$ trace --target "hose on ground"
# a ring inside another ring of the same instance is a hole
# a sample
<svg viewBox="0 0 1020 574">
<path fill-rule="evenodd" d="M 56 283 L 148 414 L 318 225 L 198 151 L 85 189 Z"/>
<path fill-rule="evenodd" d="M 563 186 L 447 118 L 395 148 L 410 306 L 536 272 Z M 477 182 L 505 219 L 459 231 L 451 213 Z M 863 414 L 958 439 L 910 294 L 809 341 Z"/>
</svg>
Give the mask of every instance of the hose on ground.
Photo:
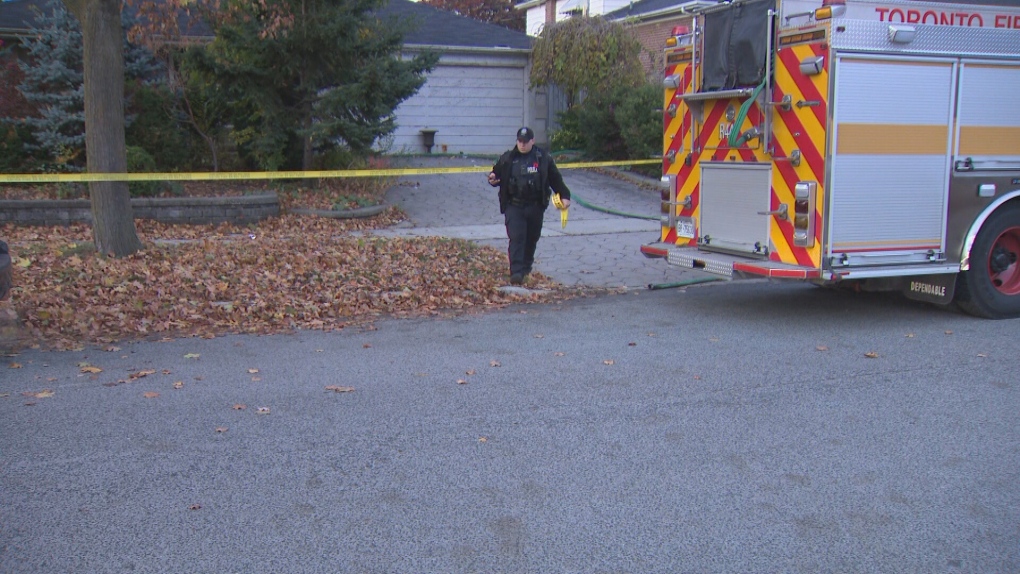
<svg viewBox="0 0 1020 574">
<path fill-rule="evenodd" d="M 722 278 L 710 277 L 701 277 L 681 281 L 656 284 L 650 284 L 646 287 L 650 290 L 658 290 L 663 289 L 684 287 L 704 283 L 718 281 Z"/>
</svg>

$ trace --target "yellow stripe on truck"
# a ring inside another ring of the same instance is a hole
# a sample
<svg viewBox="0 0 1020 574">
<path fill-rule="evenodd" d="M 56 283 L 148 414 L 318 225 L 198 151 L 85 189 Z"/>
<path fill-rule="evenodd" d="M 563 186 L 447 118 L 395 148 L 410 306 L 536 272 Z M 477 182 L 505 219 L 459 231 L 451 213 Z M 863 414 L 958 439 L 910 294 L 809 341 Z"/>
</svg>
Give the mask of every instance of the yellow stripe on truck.
<svg viewBox="0 0 1020 574">
<path fill-rule="evenodd" d="M 961 126 L 960 132 L 959 155 L 1020 155 L 1020 127 L 965 126 Z"/>
<path fill-rule="evenodd" d="M 870 155 L 946 155 L 948 146 L 949 128 L 945 125 L 868 124 L 848 123 L 838 124 L 836 154 Z"/>
</svg>

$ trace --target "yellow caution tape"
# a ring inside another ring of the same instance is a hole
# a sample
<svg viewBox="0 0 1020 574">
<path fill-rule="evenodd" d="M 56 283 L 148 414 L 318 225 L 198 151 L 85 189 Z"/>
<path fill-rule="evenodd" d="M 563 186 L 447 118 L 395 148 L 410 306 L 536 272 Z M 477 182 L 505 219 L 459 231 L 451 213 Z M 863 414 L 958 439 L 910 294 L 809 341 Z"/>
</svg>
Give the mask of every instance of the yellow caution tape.
<svg viewBox="0 0 1020 574">
<path fill-rule="evenodd" d="M 331 170 L 267 172 L 216 172 L 112 173 L 18 174 L 0 174 L 0 184 L 35 183 L 106 182 L 115 181 L 133 182 L 138 181 L 203 181 L 248 180 L 315 179 L 369 177 L 387 177 L 465 173 L 486 173 L 491 171 L 491 166 L 473 166 L 469 167 L 388 169 Z M 578 162 L 558 165 L 559 169 L 580 169 L 584 168 L 658 164 L 662 161 L 658 159 L 594 162 Z"/>
<path fill-rule="evenodd" d="M 558 209 L 560 213 L 561 223 L 561 228 L 565 228 L 567 224 L 568 214 L 567 207 L 564 205 L 559 193 L 554 193 L 551 198 L 553 205 Z"/>
</svg>

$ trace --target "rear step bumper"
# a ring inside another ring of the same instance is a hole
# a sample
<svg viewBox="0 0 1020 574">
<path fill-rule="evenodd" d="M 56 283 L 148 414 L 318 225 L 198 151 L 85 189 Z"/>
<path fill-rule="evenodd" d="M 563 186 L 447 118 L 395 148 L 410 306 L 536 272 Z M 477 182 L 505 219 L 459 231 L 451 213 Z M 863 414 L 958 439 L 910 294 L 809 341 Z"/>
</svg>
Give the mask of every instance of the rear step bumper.
<svg viewBox="0 0 1020 574">
<path fill-rule="evenodd" d="M 782 279 L 818 279 L 822 277 L 821 269 L 794 266 L 787 264 L 729 254 L 702 251 L 694 247 L 683 247 L 662 243 L 653 243 L 641 246 L 641 252 L 648 257 L 665 258 L 669 264 L 685 268 L 701 270 L 726 279 L 733 279 L 749 276 Z"/>
<path fill-rule="evenodd" d="M 640 246 L 640 250 L 646 257 L 667 259 L 667 263 L 681 267 L 701 270 L 726 279 L 733 279 L 749 277 L 760 277 L 778 279 L 836 281 L 899 277 L 914 277 L 956 273 L 960 271 L 960 264 L 941 262 L 918 265 L 901 265 L 848 267 L 824 271 L 817 268 L 803 267 L 731 254 L 702 251 L 695 247 L 681 247 L 666 243 L 656 242 Z"/>
</svg>

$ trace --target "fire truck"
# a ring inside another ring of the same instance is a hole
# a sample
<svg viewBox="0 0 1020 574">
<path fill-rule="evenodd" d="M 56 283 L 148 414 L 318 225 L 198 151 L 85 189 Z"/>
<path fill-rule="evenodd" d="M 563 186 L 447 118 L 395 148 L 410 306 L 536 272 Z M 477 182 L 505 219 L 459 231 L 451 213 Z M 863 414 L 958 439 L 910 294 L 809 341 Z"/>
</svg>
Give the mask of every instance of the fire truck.
<svg viewBox="0 0 1020 574">
<path fill-rule="evenodd" d="M 690 26 L 675 27 L 665 49 L 663 171 L 660 238 L 640 248 L 644 255 L 730 279 L 757 278 L 796 280 L 868 290 L 901 290 L 907 297 L 944 305 L 954 302 L 970 314 L 991 318 L 1020 317 L 1020 8 L 1013 1 L 811 0 L 734 0 L 695 11 Z"/>
</svg>

